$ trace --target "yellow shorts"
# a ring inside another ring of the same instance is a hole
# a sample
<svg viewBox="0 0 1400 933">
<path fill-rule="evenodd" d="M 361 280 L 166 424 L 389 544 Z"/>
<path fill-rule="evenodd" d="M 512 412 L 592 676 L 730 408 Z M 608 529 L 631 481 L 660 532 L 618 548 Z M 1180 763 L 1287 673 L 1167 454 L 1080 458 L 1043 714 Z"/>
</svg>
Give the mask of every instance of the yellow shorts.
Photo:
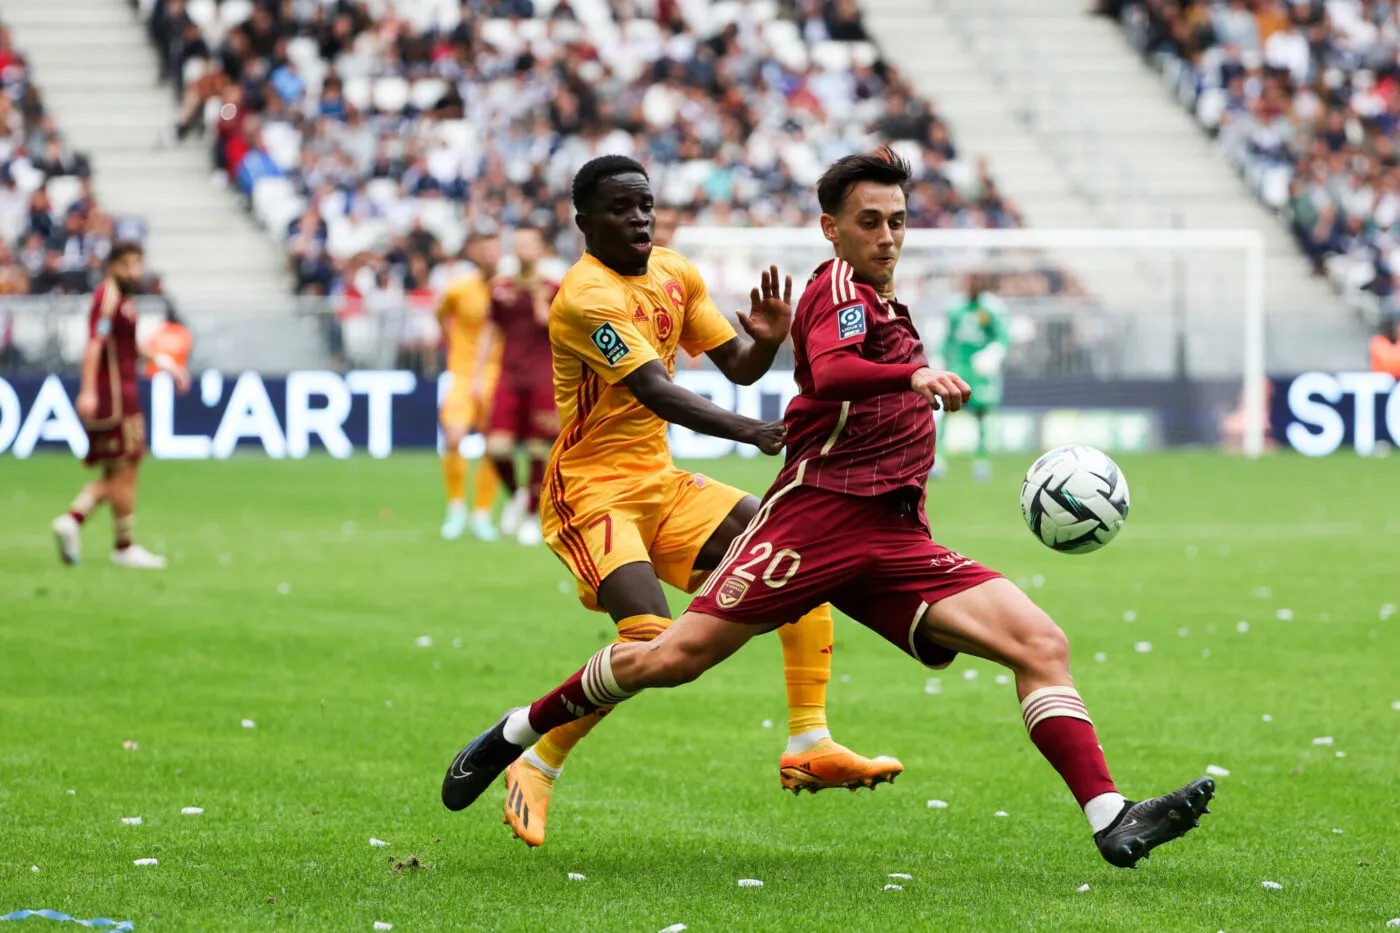
<svg viewBox="0 0 1400 933">
<path fill-rule="evenodd" d="M 701 581 L 692 579 L 695 561 L 706 542 L 739 502 L 750 494 L 706 477 L 673 468 L 657 475 L 639 477 L 625 482 L 560 484 L 553 475 L 546 482 L 540 513 L 546 544 L 569 568 L 577 580 L 580 601 L 588 609 L 601 611 L 597 598 L 598 585 L 620 566 L 636 562 L 651 562 L 658 579 L 686 592 L 694 592 Z"/>
<path fill-rule="evenodd" d="M 484 432 L 489 419 L 489 403 L 493 394 L 497 373 L 488 373 L 483 390 L 483 399 L 479 404 L 473 392 L 475 377 L 469 374 L 464 375 L 454 374 L 453 382 L 440 408 L 440 424 L 444 427 L 457 426 Z"/>
</svg>

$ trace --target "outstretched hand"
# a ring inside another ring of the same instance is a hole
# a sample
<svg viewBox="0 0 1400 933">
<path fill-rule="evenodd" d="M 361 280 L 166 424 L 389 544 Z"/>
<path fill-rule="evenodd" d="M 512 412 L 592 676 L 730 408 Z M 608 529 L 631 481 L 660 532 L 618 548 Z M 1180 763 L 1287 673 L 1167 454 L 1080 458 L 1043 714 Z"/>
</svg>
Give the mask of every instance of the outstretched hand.
<svg viewBox="0 0 1400 933">
<path fill-rule="evenodd" d="M 781 344 L 787 337 L 792 322 L 792 276 L 784 276 L 783 289 L 779 294 L 779 273 L 775 264 L 762 273 L 761 285 L 751 291 L 751 306 L 748 314 L 738 312 L 737 317 L 742 328 L 755 342 L 771 345 Z"/>
<path fill-rule="evenodd" d="M 942 371 L 935 371 L 926 367 L 915 371 L 910 378 L 910 387 L 927 401 L 936 410 L 940 409 L 951 412 L 957 411 L 971 399 L 971 387 L 955 373 Z"/>
</svg>

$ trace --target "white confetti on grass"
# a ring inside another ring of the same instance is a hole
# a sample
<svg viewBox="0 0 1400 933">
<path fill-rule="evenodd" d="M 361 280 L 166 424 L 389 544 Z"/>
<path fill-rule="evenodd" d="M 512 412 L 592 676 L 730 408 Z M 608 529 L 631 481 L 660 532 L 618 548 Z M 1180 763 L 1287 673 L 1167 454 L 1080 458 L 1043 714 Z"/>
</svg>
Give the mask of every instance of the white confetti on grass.
<svg viewBox="0 0 1400 933">
<path fill-rule="evenodd" d="M 1009 817 L 1009 812 L 1002 810 L 997 810 L 994 815 L 996 817 Z"/>
<path fill-rule="evenodd" d="M 1076 889 L 1077 893 L 1085 893 L 1090 891 L 1092 889 L 1088 883 L 1084 883 Z"/>
<path fill-rule="evenodd" d="M 1400 928 L 1400 916 L 1387 921 L 1385 925 L 1388 928 Z"/>
<path fill-rule="evenodd" d="M 1106 662 L 1108 656 L 1107 656 L 1106 652 L 1097 652 L 1094 656 L 1094 660 L 1099 663 L 1103 663 Z"/>
<path fill-rule="evenodd" d="M 1316 737 L 1312 740 L 1312 744 L 1316 746 L 1329 746 L 1334 744 L 1334 738 L 1331 736 L 1322 736 L 1320 737 Z"/>
<path fill-rule="evenodd" d="M 1287 608 L 1281 608 L 1276 611 L 1276 618 L 1281 621 L 1292 621 L 1294 617 L 1294 614 L 1292 610 Z"/>
<path fill-rule="evenodd" d="M 1338 834 L 1343 834 L 1343 830 L 1339 828 L 1333 828 L 1331 833 Z"/>
<path fill-rule="evenodd" d="M 1185 627 L 1182 627 L 1178 629 L 1177 633 L 1179 637 L 1188 637 L 1190 633 L 1189 634 L 1189 629 Z"/>
<path fill-rule="evenodd" d="M 677 923 L 664 928 L 657 933 L 682 933 L 689 928 L 683 923 Z"/>
<path fill-rule="evenodd" d="M 141 816 L 134 817 L 127 817 L 121 818 L 121 822 L 125 825 L 133 825 L 137 826 L 142 825 L 143 821 Z"/>
<path fill-rule="evenodd" d="M 1395 701 L 1391 703 L 1391 709 L 1393 710 L 1400 711 L 1400 701 Z"/>
<path fill-rule="evenodd" d="M 181 809 L 181 815 L 200 815 L 204 813 L 204 809 L 200 807 L 185 807 Z"/>
<path fill-rule="evenodd" d="M 388 847 L 390 843 L 370 836 L 369 843 L 370 847 Z"/>
<path fill-rule="evenodd" d="M 158 865 L 158 860 L 155 858 L 141 858 L 133 861 L 133 865 L 138 866 L 154 866 Z"/>
<path fill-rule="evenodd" d="M 749 879 L 739 879 L 737 883 L 738 887 L 749 887 L 754 888 L 761 887 L 765 884 L 763 881 L 756 879 Z"/>
<path fill-rule="evenodd" d="M 998 674 L 995 678 L 995 683 L 999 685 L 1007 685 L 1011 683 L 1011 677 L 1006 674 Z"/>
<path fill-rule="evenodd" d="M 1243 621 L 1238 622 L 1236 628 L 1237 632 L 1242 633 L 1247 633 L 1250 627 L 1248 621 Z"/>
<path fill-rule="evenodd" d="M 964 680 L 969 681 L 976 680 L 978 676 L 978 671 L 975 669 L 968 669 L 964 671 L 963 676 Z"/>
<path fill-rule="evenodd" d="M 290 584 L 283 582 L 277 586 L 277 592 L 281 595 L 285 596 L 290 594 L 291 588 Z"/>
<path fill-rule="evenodd" d="M 892 883 L 888 883 L 884 885 L 883 890 L 898 890 L 902 891 L 904 886 L 897 884 Z"/>
<path fill-rule="evenodd" d="M 1137 614 L 1134 610 L 1124 611 L 1123 620 L 1126 623 L 1136 622 Z"/>
<path fill-rule="evenodd" d="M 912 875 L 907 873 L 898 872 L 894 873 L 889 873 L 888 876 L 890 878 L 906 880 L 912 880 Z"/>
<path fill-rule="evenodd" d="M 1272 588 L 1265 586 L 1255 587 L 1254 594 L 1256 598 L 1264 599 L 1272 596 Z"/>
<path fill-rule="evenodd" d="M 1040 588 L 1045 585 L 1046 579 L 1042 574 L 1037 573 L 1032 576 L 1031 581 L 1031 585 L 1036 588 Z"/>
<path fill-rule="evenodd" d="M 773 728 L 773 721 L 770 719 L 764 719 L 761 724 L 762 728 L 769 729 Z"/>
<path fill-rule="evenodd" d="M 1335 752 L 1335 757 L 1340 759 L 1341 758 L 1345 758 L 1347 754 L 1345 751 L 1339 751 L 1341 750 Z"/>
<path fill-rule="evenodd" d="M 372 928 L 376 931 L 390 931 L 393 929 L 393 925 L 387 922 L 375 921 Z"/>
<path fill-rule="evenodd" d="M 941 678 L 935 677 L 931 677 L 927 679 L 924 689 L 925 693 L 931 695 L 942 694 Z"/>
<path fill-rule="evenodd" d="M 123 748 L 126 750 L 136 750 L 140 747 L 136 741 L 129 740 L 123 741 Z"/>
<path fill-rule="evenodd" d="M 575 872 L 568 872 L 567 875 L 568 879 L 573 882 L 579 882 L 586 881 L 586 877 L 584 874 Z"/>
<path fill-rule="evenodd" d="M 1134 650 L 1139 653 L 1148 653 L 1152 651 L 1152 643 L 1145 641 L 1141 641 L 1134 644 Z"/>
<path fill-rule="evenodd" d="M 1203 649 L 1202 654 L 1201 653 L 1202 658 L 1208 659 L 1211 655 L 1210 649 L 1206 648 L 1208 649 Z"/>
<path fill-rule="evenodd" d="M 933 809 L 946 809 L 949 805 L 946 801 L 933 799 L 927 801 L 927 807 Z"/>
<path fill-rule="evenodd" d="M 1185 549 L 1185 557 L 1188 559 L 1194 559 L 1199 555 L 1199 550 L 1197 546 L 1193 544 L 1194 545 L 1188 545 Z"/>
<path fill-rule="evenodd" d="M 76 795 L 77 793 L 75 789 L 68 789 L 66 792 L 67 795 Z"/>
<path fill-rule="evenodd" d="M 1261 883 L 1263 888 L 1270 890 L 1279 890 L 1283 888 L 1283 885 L 1277 882 L 1266 880 Z"/>
<path fill-rule="evenodd" d="M 1227 777 L 1231 774 L 1229 770 L 1214 764 L 1209 764 L 1206 768 L 1206 774 L 1217 777 Z"/>
<path fill-rule="evenodd" d="M 1274 720 L 1271 715 L 1266 713 L 1262 715 L 1262 721 L 1266 723 L 1270 723 Z"/>
<path fill-rule="evenodd" d="M 415 642 L 416 647 L 427 648 L 432 647 L 433 643 L 432 637 L 428 635 L 416 637 Z"/>
<path fill-rule="evenodd" d="M 36 865 L 32 865 L 30 870 L 35 873 L 39 872 L 40 868 Z"/>
<path fill-rule="evenodd" d="M 242 728 L 248 729 L 252 729 L 256 728 L 256 724 L 254 720 L 245 718 L 241 722 Z"/>
<path fill-rule="evenodd" d="M 1395 614 L 1397 608 L 1395 604 L 1389 603 L 1381 605 L 1379 612 L 1379 617 L 1380 621 L 1386 621 Z"/>
</svg>

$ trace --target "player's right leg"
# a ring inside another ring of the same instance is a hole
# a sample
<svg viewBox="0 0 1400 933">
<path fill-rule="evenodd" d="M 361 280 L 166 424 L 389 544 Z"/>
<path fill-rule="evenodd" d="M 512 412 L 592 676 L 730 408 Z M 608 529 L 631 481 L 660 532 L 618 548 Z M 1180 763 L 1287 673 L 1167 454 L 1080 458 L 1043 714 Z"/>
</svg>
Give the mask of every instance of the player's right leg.
<svg viewBox="0 0 1400 933">
<path fill-rule="evenodd" d="M 729 657 L 754 636 L 773 627 L 735 623 L 689 611 L 656 638 L 644 643 L 614 643 L 604 647 L 563 683 L 527 707 L 514 708 L 460 752 L 450 766 L 442 786 L 442 801 L 449 810 L 459 810 L 471 805 L 522 752 L 549 731 L 615 705 L 648 688 L 674 687 L 695 680 L 705 671 Z M 528 809 L 521 817 L 528 823 Z"/>
<path fill-rule="evenodd" d="M 1102 856 L 1117 867 L 1133 867 L 1156 846 L 1180 837 L 1197 824 L 1214 792 L 1214 781 L 1204 776 L 1166 795 L 1139 802 L 1125 800 L 1114 785 L 1092 722 L 1070 676 L 1068 640 L 1061 629 L 1021 590 L 1003 578 L 996 577 L 936 600 L 925 596 L 931 604 L 914 625 L 911 645 L 964 652 L 1002 664 L 1014 673 L 1024 721 L 1032 742 L 1067 784 L 1085 813 Z"/>
<path fill-rule="evenodd" d="M 105 501 L 107 496 L 105 480 L 100 478 L 85 484 L 70 505 L 68 511 L 52 520 L 51 526 L 60 559 L 66 565 L 76 565 L 81 559 L 81 527 L 92 512 Z"/>
<path fill-rule="evenodd" d="M 467 432 L 466 423 L 459 421 L 447 421 L 445 408 L 442 424 L 444 447 L 441 463 L 447 500 L 446 513 L 440 532 L 444 540 L 457 540 L 468 528 L 468 515 L 466 497 L 467 463 L 460 451 L 460 446 Z"/>
<path fill-rule="evenodd" d="M 151 553 L 134 541 L 136 499 L 139 471 L 139 459 L 118 461 L 110 461 L 105 468 L 106 474 L 105 485 L 114 520 L 114 547 L 110 558 L 112 563 L 124 567 L 139 569 L 165 569 L 166 558 Z"/>
</svg>

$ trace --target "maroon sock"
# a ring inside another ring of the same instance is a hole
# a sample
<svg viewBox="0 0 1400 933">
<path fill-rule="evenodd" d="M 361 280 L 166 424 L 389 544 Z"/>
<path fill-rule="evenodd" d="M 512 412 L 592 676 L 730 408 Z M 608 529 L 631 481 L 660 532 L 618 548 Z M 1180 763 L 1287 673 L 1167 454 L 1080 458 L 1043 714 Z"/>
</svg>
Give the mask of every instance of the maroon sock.
<svg viewBox="0 0 1400 933">
<path fill-rule="evenodd" d="M 561 685 L 531 705 L 529 712 L 530 728 L 542 735 L 557 727 L 579 719 L 601 708 L 614 706 L 633 695 L 618 687 L 611 674 L 611 653 L 614 646 L 610 644 L 599 651 L 584 666 Z"/>
<path fill-rule="evenodd" d="M 80 512 L 76 510 L 70 509 L 68 513 L 75 521 L 80 526 L 84 523 L 87 517 L 87 514 Z"/>
<path fill-rule="evenodd" d="M 1081 807 L 1100 794 L 1117 792 L 1092 725 L 1085 719 L 1061 715 L 1042 719 L 1031 729 L 1030 738 L 1040 752 L 1062 777 Z"/>
<path fill-rule="evenodd" d="M 519 487 L 516 475 L 516 463 L 513 457 L 501 457 L 499 458 L 491 458 L 491 462 L 495 468 L 498 476 L 506 491 L 508 497 L 513 496 Z"/>
<path fill-rule="evenodd" d="M 538 514 L 542 488 L 546 467 L 546 460 L 539 458 L 531 458 L 530 463 L 529 490 L 529 510 L 531 514 Z"/>
</svg>

